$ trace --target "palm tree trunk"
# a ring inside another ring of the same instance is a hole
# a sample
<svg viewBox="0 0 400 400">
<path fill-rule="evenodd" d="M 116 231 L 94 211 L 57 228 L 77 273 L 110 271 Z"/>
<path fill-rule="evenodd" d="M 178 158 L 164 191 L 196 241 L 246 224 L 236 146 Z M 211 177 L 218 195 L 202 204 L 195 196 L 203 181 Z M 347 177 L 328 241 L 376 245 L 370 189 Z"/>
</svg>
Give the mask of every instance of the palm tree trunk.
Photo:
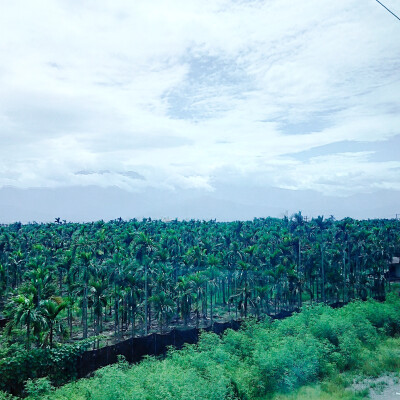
<svg viewBox="0 0 400 400">
<path fill-rule="evenodd" d="M 119 334 L 119 319 L 118 300 L 119 300 L 117 295 L 116 284 L 114 284 L 114 332 L 115 336 L 118 336 Z"/>
<path fill-rule="evenodd" d="M 30 320 L 28 317 L 27 326 L 27 350 L 30 350 Z"/>
<path fill-rule="evenodd" d="M 211 326 L 213 323 L 213 294 L 212 285 L 210 285 L 210 295 L 211 293 L 210 300 L 210 314 Z"/>
<path fill-rule="evenodd" d="M 196 302 L 196 328 L 199 328 L 199 319 L 200 315 L 199 310 L 199 290 L 197 291 Z"/>
<path fill-rule="evenodd" d="M 83 296 L 82 312 L 83 332 L 83 339 L 86 339 L 88 336 L 88 327 L 87 308 L 87 292 L 88 286 L 87 288 L 87 284 L 85 281 Z"/>
<path fill-rule="evenodd" d="M 321 247 L 321 275 L 322 280 L 321 285 L 322 302 L 326 303 L 325 302 L 325 277 L 324 258 L 324 253 L 323 244 Z"/>
<path fill-rule="evenodd" d="M 247 318 L 248 299 L 248 282 L 247 269 L 245 272 L 245 285 L 244 302 L 244 306 L 245 318 Z"/>
<path fill-rule="evenodd" d="M 51 321 L 50 323 L 50 348 L 54 347 L 53 346 L 53 325 Z"/>
<path fill-rule="evenodd" d="M 346 253 L 347 252 L 343 251 L 343 303 L 347 302 L 346 301 L 345 293 L 346 285 L 346 266 L 345 257 Z"/>
<path fill-rule="evenodd" d="M 67 314 L 68 323 L 70 332 L 70 338 L 72 338 L 72 316 L 71 307 L 68 307 Z"/>
<path fill-rule="evenodd" d="M 299 307 L 302 307 L 302 294 L 303 290 L 301 280 L 301 242 L 299 238 L 298 249 L 298 275 L 299 293 Z"/>
<path fill-rule="evenodd" d="M 8 294 L 9 290 L 9 265 L 7 261 L 6 266 L 6 295 Z"/>
<path fill-rule="evenodd" d="M 238 318 L 238 307 L 236 294 L 237 286 L 236 276 L 235 275 L 234 281 L 234 285 L 235 301 L 235 317 L 237 321 Z"/>
<path fill-rule="evenodd" d="M 225 278 L 222 278 L 222 289 L 221 287 L 222 293 L 222 301 L 224 306 L 226 305 L 226 301 L 225 286 Z"/>
<path fill-rule="evenodd" d="M 147 335 L 149 330 L 148 323 L 148 277 L 147 266 L 147 262 L 145 265 L 145 335 Z"/>
<path fill-rule="evenodd" d="M 135 318 L 134 307 L 134 303 L 133 290 L 131 289 L 130 297 L 131 309 L 131 337 L 134 337 L 134 330 Z"/>
</svg>

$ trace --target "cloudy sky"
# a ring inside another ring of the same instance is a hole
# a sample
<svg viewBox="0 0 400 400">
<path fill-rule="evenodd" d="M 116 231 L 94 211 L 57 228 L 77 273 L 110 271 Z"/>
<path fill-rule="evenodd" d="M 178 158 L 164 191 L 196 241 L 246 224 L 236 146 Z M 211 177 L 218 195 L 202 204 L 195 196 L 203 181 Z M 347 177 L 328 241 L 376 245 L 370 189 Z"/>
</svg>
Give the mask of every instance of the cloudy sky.
<svg viewBox="0 0 400 400">
<path fill-rule="evenodd" d="M 304 208 L 311 214 L 331 213 L 338 216 L 373 217 L 394 217 L 400 208 L 400 23 L 374 0 L 304 0 L 300 2 L 291 0 L 111 0 L 14 0 L 0 3 L 0 222 L 15 220 L 52 220 L 56 212 L 78 220 L 114 217 L 160 216 L 229 219 L 274 216 Z M 384 0 L 386 6 L 400 15 L 400 1 Z M 79 208 L 85 201 L 92 206 Z"/>
</svg>

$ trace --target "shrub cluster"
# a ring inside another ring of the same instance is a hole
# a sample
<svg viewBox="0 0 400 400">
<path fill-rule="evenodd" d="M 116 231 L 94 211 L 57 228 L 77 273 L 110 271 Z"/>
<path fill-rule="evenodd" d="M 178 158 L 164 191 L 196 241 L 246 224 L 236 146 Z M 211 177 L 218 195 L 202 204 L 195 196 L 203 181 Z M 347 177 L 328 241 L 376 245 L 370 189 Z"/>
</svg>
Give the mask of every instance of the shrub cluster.
<svg viewBox="0 0 400 400">
<path fill-rule="evenodd" d="M 362 369 L 367 359 L 378 356 L 380 345 L 390 337 L 400 333 L 400 299 L 390 294 L 384 304 L 372 300 L 352 303 L 341 309 L 335 310 L 323 305 L 304 308 L 301 312 L 285 320 L 279 321 L 248 322 L 240 332 L 228 331 L 221 337 L 212 333 L 203 333 L 197 345 L 189 345 L 179 351 L 171 349 L 167 357 L 161 361 L 150 357 L 141 363 L 130 367 L 121 361 L 116 365 L 98 370 L 92 378 L 71 383 L 55 391 L 49 389 L 45 398 L 54 400 L 81 399 L 103 400 L 142 399 L 170 400 L 189 399 L 259 399 L 276 392 L 287 392 L 338 372 Z M 36 388 L 29 381 L 30 389 L 36 393 L 44 387 L 43 383 Z M 392 365 L 399 366 L 398 360 Z M 398 351 L 395 356 L 400 359 Z"/>
<path fill-rule="evenodd" d="M 48 377 L 54 385 L 60 385 L 69 381 L 77 376 L 77 361 L 79 357 L 94 340 L 92 338 L 74 345 L 61 345 L 55 348 L 36 348 L 28 351 L 20 347 L 15 347 L 17 350 L 14 355 L 6 354 L 8 356 L 0 358 L 0 390 L 10 392 L 15 394 L 19 394 L 26 381 L 39 378 Z"/>
</svg>

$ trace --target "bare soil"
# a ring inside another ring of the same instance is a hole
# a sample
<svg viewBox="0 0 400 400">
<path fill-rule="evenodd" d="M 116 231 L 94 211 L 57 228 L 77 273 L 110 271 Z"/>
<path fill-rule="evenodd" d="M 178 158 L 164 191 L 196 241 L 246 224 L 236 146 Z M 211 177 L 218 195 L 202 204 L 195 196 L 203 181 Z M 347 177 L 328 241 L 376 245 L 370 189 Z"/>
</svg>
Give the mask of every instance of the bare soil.
<svg viewBox="0 0 400 400">
<path fill-rule="evenodd" d="M 369 399 L 374 400 L 393 400 L 400 399 L 400 379 L 399 374 L 392 373 L 384 375 L 378 378 L 368 378 L 356 383 L 353 383 L 352 388 L 357 391 L 361 391 L 365 389 L 369 389 Z"/>
</svg>

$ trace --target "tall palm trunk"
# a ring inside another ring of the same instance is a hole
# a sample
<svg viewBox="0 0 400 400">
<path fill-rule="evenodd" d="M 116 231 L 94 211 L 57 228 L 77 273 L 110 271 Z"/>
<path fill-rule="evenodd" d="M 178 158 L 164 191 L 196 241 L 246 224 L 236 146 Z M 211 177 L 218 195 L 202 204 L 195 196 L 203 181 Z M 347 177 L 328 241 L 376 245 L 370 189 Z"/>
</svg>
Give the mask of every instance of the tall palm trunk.
<svg viewBox="0 0 400 400">
<path fill-rule="evenodd" d="M 210 319 L 212 325 L 213 323 L 213 294 L 212 285 L 210 285 Z"/>
<path fill-rule="evenodd" d="M 7 261 L 6 266 L 6 295 L 8 294 L 9 290 L 9 265 Z"/>
<path fill-rule="evenodd" d="M 54 323 L 50 322 L 50 348 L 54 347 L 53 346 L 53 324 Z"/>
<path fill-rule="evenodd" d="M 222 301 L 224 306 L 226 305 L 226 301 L 225 284 L 225 279 L 227 278 L 222 278 L 221 282 L 222 284 L 222 289 L 221 287 L 222 293 Z"/>
<path fill-rule="evenodd" d="M 27 350 L 30 350 L 30 332 L 31 328 L 30 323 L 30 318 L 28 318 L 27 325 Z"/>
<path fill-rule="evenodd" d="M 145 335 L 147 335 L 149 330 L 148 317 L 148 279 L 147 262 L 145 265 Z"/>
<path fill-rule="evenodd" d="M 72 307 L 68 306 L 67 313 L 67 322 L 69 329 L 69 335 L 71 339 L 72 337 L 72 317 L 71 308 Z"/>
<path fill-rule="evenodd" d="M 135 323 L 135 318 L 134 301 L 133 291 L 132 288 L 130 293 L 131 311 L 131 336 L 134 337 Z"/>
<path fill-rule="evenodd" d="M 119 334 L 119 315 L 118 302 L 119 300 L 116 287 L 116 284 L 114 284 L 114 332 L 115 336 L 118 336 Z"/>
<path fill-rule="evenodd" d="M 346 252 L 344 249 L 343 254 L 343 303 L 347 302 L 346 301 L 345 290 L 346 292 L 346 262 L 345 258 Z"/>
<path fill-rule="evenodd" d="M 326 303 L 325 302 L 325 276 L 324 257 L 324 247 L 322 243 L 321 248 L 321 280 L 322 280 L 321 284 L 321 288 L 322 302 Z"/>
<path fill-rule="evenodd" d="M 244 308 L 245 318 L 247 318 L 248 302 L 248 281 L 247 270 L 245 270 L 245 279 L 244 296 Z"/>
<path fill-rule="evenodd" d="M 87 297 L 88 287 L 87 283 L 85 282 L 83 296 L 82 309 L 82 313 L 83 333 L 83 339 L 86 339 L 88 336 L 88 322 L 87 313 L 88 301 Z"/>
<path fill-rule="evenodd" d="M 301 279 L 301 274 L 302 270 L 301 265 L 301 242 L 299 238 L 298 249 L 298 269 L 297 274 L 299 289 L 299 307 L 302 307 L 302 295 L 303 289 Z"/>
<path fill-rule="evenodd" d="M 237 299 L 235 296 L 235 317 L 237 321 L 238 318 L 238 306 Z M 236 275 L 234 278 L 234 292 L 236 295 L 237 288 L 237 284 Z"/>
</svg>

